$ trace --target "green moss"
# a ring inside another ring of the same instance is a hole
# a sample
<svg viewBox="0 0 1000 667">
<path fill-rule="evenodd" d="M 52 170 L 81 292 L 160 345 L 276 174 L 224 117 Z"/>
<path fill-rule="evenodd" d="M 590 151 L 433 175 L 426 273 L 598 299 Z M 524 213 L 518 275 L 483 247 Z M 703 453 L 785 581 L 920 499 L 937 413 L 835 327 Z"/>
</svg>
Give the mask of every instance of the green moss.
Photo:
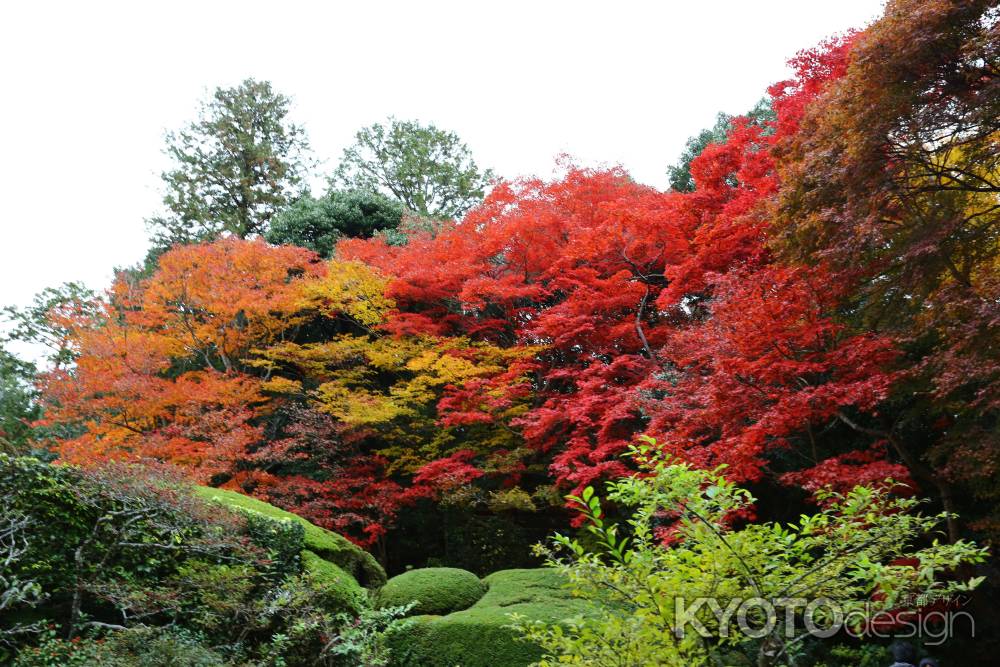
<svg viewBox="0 0 1000 667">
<path fill-rule="evenodd" d="M 391 635 L 389 642 L 392 653 L 392 664 L 398 667 L 524 667 L 540 659 L 542 652 L 536 645 L 520 641 L 518 633 L 508 627 L 510 613 L 518 613 L 530 619 L 553 623 L 577 616 L 585 615 L 588 611 L 587 603 L 573 598 L 563 585 L 563 580 L 553 569 L 519 569 L 495 572 L 483 580 L 488 586 L 488 592 L 471 608 L 442 616 L 416 616 L 410 625 Z"/>
<path fill-rule="evenodd" d="M 383 608 L 401 606 L 413 602 L 417 603 L 411 611 L 411 615 L 426 614 L 442 615 L 468 608 L 478 601 L 487 592 L 487 586 L 472 572 L 457 568 L 439 567 L 413 570 L 394 577 L 387 582 L 378 594 L 378 605 Z"/>
<path fill-rule="evenodd" d="M 304 527 L 304 547 L 321 558 L 334 564 L 353 576 L 362 585 L 369 588 L 377 588 L 386 582 L 385 572 L 372 555 L 357 546 L 342 536 L 317 526 L 294 514 L 243 494 L 227 490 L 200 486 L 196 488 L 197 494 L 205 499 L 215 501 L 232 508 L 259 513 L 272 518 L 298 522 Z"/>
<path fill-rule="evenodd" d="M 361 609 L 366 596 L 365 591 L 351 575 L 335 564 L 320 557 L 311 551 L 303 550 L 301 554 L 302 558 L 303 574 L 308 580 L 310 588 L 318 592 L 325 607 L 333 612 L 346 612 L 358 613 Z"/>
</svg>

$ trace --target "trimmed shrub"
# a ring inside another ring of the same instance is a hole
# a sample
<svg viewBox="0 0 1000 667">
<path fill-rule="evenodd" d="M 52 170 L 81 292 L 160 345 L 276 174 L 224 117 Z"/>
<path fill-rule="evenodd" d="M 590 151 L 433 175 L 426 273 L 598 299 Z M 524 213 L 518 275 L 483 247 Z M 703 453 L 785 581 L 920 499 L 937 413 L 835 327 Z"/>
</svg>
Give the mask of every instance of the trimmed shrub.
<svg viewBox="0 0 1000 667">
<path fill-rule="evenodd" d="M 416 569 L 391 578 L 380 591 L 377 600 L 379 608 L 394 607 L 415 603 L 410 612 L 411 616 L 424 614 L 441 615 L 466 609 L 476 603 L 487 592 L 487 587 L 475 574 L 463 569 L 445 567 Z"/>
<path fill-rule="evenodd" d="M 346 612 L 354 614 L 359 613 L 364 605 L 366 593 L 353 577 L 337 565 L 321 558 L 310 550 L 302 550 L 301 555 L 303 575 L 311 588 L 315 590 L 320 602 L 326 610 L 336 613 Z"/>
<path fill-rule="evenodd" d="M 386 582 L 386 574 L 374 557 L 339 534 L 327 530 L 313 524 L 303 518 L 264 502 L 237 492 L 222 489 L 198 486 L 195 492 L 203 498 L 218 502 L 228 507 L 248 511 L 256 512 L 275 519 L 290 520 L 301 524 L 304 530 L 303 542 L 305 548 L 321 558 L 335 564 L 350 574 L 363 586 L 370 588 L 377 588 Z"/>
<path fill-rule="evenodd" d="M 486 594 L 470 608 L 443 616 L 414 616 L 411 624 L 391 633 L 388 641 L 392 656 L 391 664 L 396 667 L 524 667 L 542 658 L 541 648 L 522 640 L 519 632 L 510 627 L 511 621 L 507 614 L 517 613 L 533 620 L 557 623 L 566 619 L 585 615 L 591 610 L 586 602 L 574 598 L 564 586 L 565 581 L 554 569 L 506 569 L 493 573 L 483 580 L 488 587 Z"/>
</svg>

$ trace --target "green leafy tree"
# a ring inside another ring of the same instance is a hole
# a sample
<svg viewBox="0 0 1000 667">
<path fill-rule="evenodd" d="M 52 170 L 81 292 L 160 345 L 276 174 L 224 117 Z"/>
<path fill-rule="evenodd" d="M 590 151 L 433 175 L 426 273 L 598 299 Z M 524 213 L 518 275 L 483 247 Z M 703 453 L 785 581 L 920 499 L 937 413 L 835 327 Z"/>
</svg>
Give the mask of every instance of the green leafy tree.
<svg viewBox="0 0 1000 667">
<path fill-rule="evenodd" d="M 590 486 L 572 500 L 582 510 L 591 547 L 565 536 L 556 536 L 551 547 L 540 547 L 551 565 L 567 576 L 576 595 L 596 603 L 598 615 L 552 626 L 515 617 L 515 624 L 550 655 L 538 665 L 572 664 L 603 665 L 675 665 L 732 664 L 733 654 L 752 655 L 758 666 L 794 665 L 809 637 L 806 619 L 825 629 L 833 626 L 838 609 L 846 627 L 855 630 L 875 612 L 904 609 L 912 599 L 944 599 L 977 586 L 983 579 L 945 578 L 963 565 L 983 562 L 986 551 L 969 542 L 943 543 L 936 539 L 916 547 L 945 517 L 916 513 L 921 500 L 892 496 L 889 484 L 880 488 L 856 487 L 844 496 L 825 491 L 820 497 L 822 510 L 791 525 L 762 523 L 733 528 L 734 518 L 748 510 L 755 499 L 719 474 L 670 461 L 649 441 L 630 452 L 643 474 L 608 484 L 608 500 L 633 511 L 624 525 L 606 519 L 599 499 Z M 769 601 L 770 605 L 748 604 L 745 625 L 735 622 L 746 601 Z M 728 624 L 713 608 L 731 612 Z M 807 619 L 811 601 L 822 601 Z"/>
<path fill-rule="evenodd" d="M 736 117 L 720 111 L 717 116 L 715 124 L 710 128 L 704 129 L 696 135 L 689 138 L 686 143 L 684 150 L 678 159 L 677 164 L 670 166 L 667 173 L 671 190 L 683 192 L 691 192 L 695 190 L 695 183 L 690 170 L 692 161 L 704 151 L 710 144 L 724 142 Z M 744 115 L 752 124 L 763 125 L 775 119 L 775 115 L 772 109 L 768 98 L 763 98 L 750 110 Z"/>
<path fill-rule="evenodd" d="M 274 91 L 269 82 L 247 79 L 234 88 L 218 88 L 202 106 L 197 120 L 184 129 L 168 133 L 166 152 L 174 166 L 162 174 L 166 189 L 163 201 L 168 214 L 147 220 L 156 247 L 162 251 L 177 243 L 188 243 L 213 239 L 226 233 L 243 238 L 263 235 L 275 215 L 299 194 L 299 187 L 307 167 L 308 143 L 303 129 L 287 120 L 291 99 Z"/>
<path fill-rule="evenodd" d="M 377 192 L 358 190 L 339 191 L 331 190 L 318 199 L 306 194 L 276 216 L 265 237 L 268 242 L 280 245 L 294 245 L 311 249 L 325 258 L 330 258 L 337 241 L 342 238 L 370 238 L 379 232 L 397 229 L 404 214 L 404 206 L 399 202 Z"/>
<path fill-rule="evenodd" d="M 65 437 L 74 431 L 75 427 L 62 425 L 39 427 L 31 425 L 42 417 L 41 405 L 36 401 L 38 394 L 35 388 L 36 366 L 11 354 L 3 345 L 12 342 L 26 345 L 44 354 L 43 358 L 50 370 L 59 371 L 71 367 L 77 356 L 71 339 L 77 326 L 88 321 L 96 312 L 95 294 L 81 283 L 66 283 L 58 287 L 47 288 L 35 295 L 31 303 L 23 307 L 7 306 L 0 310 L 0 319 L 5 325 L 6 332 L 0 335 L 0 451 L 10 453 L 30 453 L 44 457 L 45 453 L 38 445 L 48 437 Z"/>
<path fill-rule="evenodd" d="M 434 218 L 452 218 L 461 216 L 482 199 L 492 176 L 491 170 L 481 171 L 474 161 L 467 145 L 453 132 L 442 130 L 431 124 L 425 126 L 415 121 L 401 121 L 390 117 L 386 125 L 378 123 L 362 129 L 355 135 L 355 143 L 344 151 L 341 162 L 333 176 L 332 183 L 346 188 L 378 192 L 394 197 L 416 214 Z"/>
<path fill-rule="evenodd" d="M 0 310 L 0 316 L 8 323 L 8 331 L 3 339 L 47 348 L 46 360 L 56 369 L 70 365 L 77 356 L 70 340 L 76 327 L 96 313 L 97 305 L 95 293 L 81 283 L 71 282 L 52 288 L 47 288 L 36 294 L 31 303 L 25 307 L 8 306 Z"/>
<path fill-rule="evenodd" d="M 25 450 L 30 439 L 32 430 L 30 423 L 39 417 L 40 411 L 35 399 L 35 392 L 31 384 L 35 370 L 32 364 L 22 361 L 0 347 L 0 451 L 16 452 Z"/>
</svg>

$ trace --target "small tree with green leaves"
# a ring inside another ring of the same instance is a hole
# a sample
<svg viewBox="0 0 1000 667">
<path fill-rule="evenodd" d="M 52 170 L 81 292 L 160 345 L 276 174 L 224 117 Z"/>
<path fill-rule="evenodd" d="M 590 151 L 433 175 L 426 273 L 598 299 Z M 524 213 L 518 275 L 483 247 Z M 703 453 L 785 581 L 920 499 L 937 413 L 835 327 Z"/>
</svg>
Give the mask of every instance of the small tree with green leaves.
<svg viewBox="0 0 1000 667">
<path fill-rule="evenodd" d="M 343 238 L 370 238 L 378 233 L 395 230 L 399 226 L 405 211 L 403 204 L 377 192 L 357 190 L 342 191 L 331 190 L 319 198 L 304 196 L 277 215 L 265 237 L 268 242 L 279 245 L 294 245 L 311 249 L 325 258 L 331 258 L 337 242 Z"/>
<path fill-rule="evenodd" d="M 557 534 L 551 545 L 538 547 L 552 565 L 567 576 L 576 595 L 596 603 L 597 615 L 556 625 L 513 619 L 528 639 L 541 645 L 549 654 L 538 665 L 583 664 L 598 666 L 730 664 L 733 654 L 742 654 L 761 667 L 795 664 L 810 636 L 805 621 L 825 629 L 835 625 L 841 613 L 846 631 L 860 631 L 873 612 L 898 610 L 919 597 L 945 598 L 977 587 L 982 578 L 961 579 L 953 576 L 961 567 L 983 561 L 986 550 L 964 540 L 951 544 L 935 540 L 916 546 L 944 519 L 943 515 L 925 516 L 916 511 L 922 501 L 893 495 L 890 484 L 879 488 L 858 487 L 845 495 L 821 493 L 821 510 L 790 525 L 763 523 L 733 527 L 754 501 L 749 492 L 728 482 L 718 470 L 706 472 L 669 459 L 649 439 L 629 452 L 642 471 L 636 476 L 608 484 L 607 499 L 633 512 L 624 524 L 609 522 L 592 487 L 572 499 L 585 516 L 589 547 L 578 540 Z"/>
<path fill-rule="evenodd" d="M 490 170 L 481 171 L 474 161 L 467 145 L 453 132 L 442 130 L 432 124 L 422 125 L 415 121 L 401 121 L 390 117 L 386 126 L 378 123 L 362 129 L 355 135 L 355 143 L 345 149 L 341 162 L 330 181 L 332 185 L 359 190 L 382 193 L 395 198 L 418 215 L 434 218 L 458 218 L 482 200 L 492 175 Z"/>
<path fill-rule="evenodd" d="M 7 333 L 0 337 L 0 341 L 12 341 L 47 348 L 46 360 L 55 369 L 71 366 L 76 357 L 71 341 L 75 327 L 95 314 L 97 309 L 97 301 L 95 293 L 81 283 L 70 282 L 56 287 L 46 288 L 34 296 L 32 302 L 26 307 L 6 306 L 0 310 L 0 317 L 7 323 Z"/>
</svg>

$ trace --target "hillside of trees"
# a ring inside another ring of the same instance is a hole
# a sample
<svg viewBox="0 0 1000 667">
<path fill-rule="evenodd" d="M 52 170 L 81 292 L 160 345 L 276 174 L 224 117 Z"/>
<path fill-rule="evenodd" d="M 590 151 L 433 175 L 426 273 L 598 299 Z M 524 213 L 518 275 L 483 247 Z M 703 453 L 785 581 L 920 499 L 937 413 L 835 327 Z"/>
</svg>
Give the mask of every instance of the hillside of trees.
<svg viewBox="0 0 1000 667">
<path fill-rule="evenodd" d="M 114 282 L 98 294 L 77 283 L 46 289 L 28 307 L 5 308 L 6 334 L 0 339 L 0 660 L 19 665 L 889 665 L 893 638 L 945 664 L 990 664 L 1000 628 L 992 545 L 1000 537 L 1000 5 L 995 1 L 893 0 L 871 26 L 824 42 L 792 57 L 793 77 L 768 88 L 759 104 L 742 116 L 720 114 L 675 163 L 663 158 L 671 187 L 661 190 L 637 182 L 623 169 L 560 163 L 557 177 L 501 179 L 479 164 L 456 133 L 421 122 L 389 118 L 358 131 L 320 194 L 304 185 L 315 172 L 305 129 L 288 121 L 290 99 L 260 80 L 219 89 L 200 108 L 195 122 L 166 136 L 163 207 L 147 219 L 152 249 L 141 264 L 116 270 Z M 862 620 L 832 636 L 786 633 L 787 625 L 729 635 L 701 615 L 708 637 L 680 633 L 674 597 L 726 600 L 823 597 Z M 960 622 L 944 643 L 902 633 L 906 621 L 965 611 L 976 633 Z M 44 346 L 43 364 L 18 359 L 1 344 Z"/>
</svg>

